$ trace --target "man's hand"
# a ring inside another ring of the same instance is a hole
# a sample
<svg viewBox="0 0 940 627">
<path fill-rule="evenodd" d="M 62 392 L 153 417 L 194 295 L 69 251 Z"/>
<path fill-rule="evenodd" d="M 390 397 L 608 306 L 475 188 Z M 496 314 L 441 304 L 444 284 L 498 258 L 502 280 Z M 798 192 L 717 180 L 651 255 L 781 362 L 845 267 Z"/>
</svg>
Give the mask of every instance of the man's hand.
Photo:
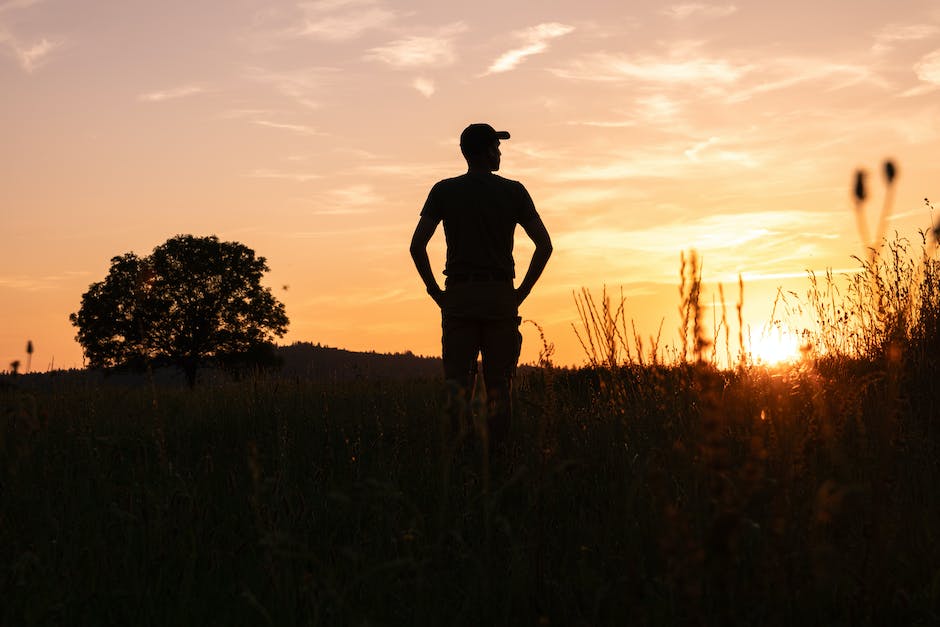
<svg viewBox="0 0 940 627">
<path fill-rule="evenodd" d="M 444 291 L 437 287 L 435 288 L 429 288 L 428 292 L 431 297 L 440 308 L 443 308 L 444 304 Z"/>
<path fill-rule="evenodd" d="M 552 253 L 553 249 L 550 237 L 540 218 L 537 216 L 530 221 L 520 224 L 536 246 L 527 271 L 516 292 L 517 303 L 521 304 L 528 296 L 545 267 Z"/>
<path fill-rule="evenodd" d="M 427 250 L 427 245 L 437 227 L 438 221 L 425 217 L 421 217 L 415 230 L 410 247 L 410 252 L 418 272 L 426 287 L 429 294 L 439 307 L 443 308 L 443 292 L 438 285 L 431 268 Z"/>
</svg>

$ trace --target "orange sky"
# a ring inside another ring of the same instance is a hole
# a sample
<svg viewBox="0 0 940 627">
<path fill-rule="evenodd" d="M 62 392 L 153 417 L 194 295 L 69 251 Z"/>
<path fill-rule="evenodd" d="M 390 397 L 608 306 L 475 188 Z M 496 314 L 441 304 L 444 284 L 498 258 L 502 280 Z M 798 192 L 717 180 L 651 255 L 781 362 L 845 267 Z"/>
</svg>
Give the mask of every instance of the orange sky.
<svg viewBox="0 0 940 627">
<path fill-rule="evenodd" d="M 0 0 L 0 168 L 0 369 L 25 355 L 26 340 L 34 342 L 33 369 L 80 366 L 83 358 L 68 319 L 90 283 L 105 278 L 110 257 L 130 251 L 143 255 L 175 234 L 209 235 L 242 242 L 267 258 L 272 270 L 266 279 L 292 319 L 286 342 L 304 340 L 357 350 L 439 352 L 439 317 L 414 270 L 407 249 L 420 207 L 434 181 L 464 171 L 456 140 L 466 123 L 485 120 L 513 135 L 503 146 L 502 176 L 524 181 L 553 237 L 556 254 L 521 313 L 543 325 L 561 363 L 578 364 L 584 359 L 570 324 L 578 318 L 571 292 L 580 288 L 623 287 L 630 314 L 645 337 L 664 320 L 663 343 L 676 343 L 679 253 L 695 247 L 704 258 L 704 280 L 711 289 L 720 281 L 733 308 L 738 272 L 745 277 L 745 318 L 754 330 L 766 323 L 777 286 L 806 291 L 805 270 L 852 268 L 861 247 L 848 197 L 853 169 L 861 167 L 877 172 L 884 157 L 896 158 L 901 174 L 891 229 L 912 237 L 932 222 L 923 197 L 938 197 L 937 149 L 940 129 L 940 6 L 935 1 L 739 2 L 715 3 L 482 1 L 461 9 L 428 0 L 168 1 L 156 3 L 53 0 Z M 537 334 L 527 325 L 523 361 L 537 357 Z M 520 231 L 516 263 L 525 267 L 531 247 Z M 442 270 L 442 232 L 431 249 L 434 267 Z M 883 188 L 873 175 L 872 222 Z"/>
</svg>

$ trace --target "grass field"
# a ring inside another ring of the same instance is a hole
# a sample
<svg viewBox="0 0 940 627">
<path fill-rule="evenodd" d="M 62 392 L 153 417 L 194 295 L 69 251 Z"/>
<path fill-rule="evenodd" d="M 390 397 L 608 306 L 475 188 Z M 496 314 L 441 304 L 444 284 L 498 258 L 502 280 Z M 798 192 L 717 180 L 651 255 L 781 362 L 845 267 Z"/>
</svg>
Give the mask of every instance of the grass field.
<svg viewBox="0 0 940 627">
<path fill-rule="evenodd" d="M 338 385 L 270 376 L 187 389 L 103 387 L 90 383 L 0 389 L 0 621 L 4 625 L 930 625 L 940 623 L 940 401 L 934 260 L 892 275 L 890 254 L 882 266 L 871 265 L 842 302 L 828 297 L 824 280 L 816 288 L 819 337 L 800 363 L 773 370 L 742 361 L 736 369 L 719 370 L 710 364 L 691 296 L 687 357 L 667 365 L 627 356 L 612 313 L 583 321 L 601 337 L 590 366 L 575 371 L 544 366 L 527 371 L 518 384 L 511 450 L 491 459 L 474 440 L 453 445 L 445 435 L 445 390 L 441 381 L 352 380 Z M 858 325 L 838 324 L 847 307 Z"/>
</svg>

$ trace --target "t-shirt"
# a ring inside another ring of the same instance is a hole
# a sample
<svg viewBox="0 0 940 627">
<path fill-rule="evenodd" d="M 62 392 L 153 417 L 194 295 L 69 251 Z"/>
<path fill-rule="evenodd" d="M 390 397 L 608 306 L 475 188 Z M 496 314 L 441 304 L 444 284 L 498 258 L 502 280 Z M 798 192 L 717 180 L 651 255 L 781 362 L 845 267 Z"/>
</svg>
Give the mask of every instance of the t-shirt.
<svg viewBox="0 0 940 627">
<path fill-rule="evenodd" d="M 450 276 L 478 273 L 491 273 L 514 277 L 513 238 L 516 225 L 538 217 L 533 201 L 523 184 L 491 173 L 469 172 L 460 176 L 440 181 L 433 186 L 420 215 L 443 222 L 447 247 L 446 263 L 444 274 Z"/>
</svg>

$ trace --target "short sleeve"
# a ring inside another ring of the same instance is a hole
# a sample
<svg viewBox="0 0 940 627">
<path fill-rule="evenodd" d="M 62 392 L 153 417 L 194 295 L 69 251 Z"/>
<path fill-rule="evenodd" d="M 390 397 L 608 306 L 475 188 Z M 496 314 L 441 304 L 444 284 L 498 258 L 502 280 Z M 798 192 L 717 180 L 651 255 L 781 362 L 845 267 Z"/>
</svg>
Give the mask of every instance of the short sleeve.
<svg viewBox="0 0 940 627">
<path fill-rule="evenodd" d="M 519 205 L 517 217 L 517 222 L 521 224 L 528 222 L 535 218 L 538 218 L 538 214 L 530 195 L 524 186 L 519 182 Z"/>
<path fill-rule="evenodd" d="M 439 221 L 443 219 L 443 207 L 441 201 L 441 196 L 440 183 L 434 185 L 430 191 L 419 216 L 430 218 Z"/>
</svg>

